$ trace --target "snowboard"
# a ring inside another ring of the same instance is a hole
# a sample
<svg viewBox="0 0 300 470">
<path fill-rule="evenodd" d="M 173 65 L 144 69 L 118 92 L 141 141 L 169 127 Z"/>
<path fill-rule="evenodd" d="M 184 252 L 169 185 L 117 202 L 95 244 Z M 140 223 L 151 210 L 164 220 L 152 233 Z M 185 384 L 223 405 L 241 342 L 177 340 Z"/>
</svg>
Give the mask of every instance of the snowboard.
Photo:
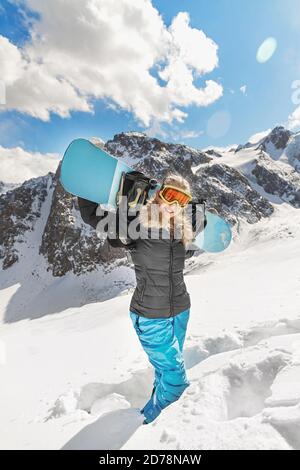
<svg viewBox="0 0 300 470">
<path fill-rule="evenodd" d="M 116 208 L 116 198 L 122 173 L 133 171 L 133 169 L 125 163 L 87 140 L 79 137 L 71 142 L 65 152 L 62 160 L 59 178 L 62 185 L 65 190 L 75 196 L 83 198 L 102 205 L 112 209 Z M 198 248 L 207 252 L 217 253 L 226 249 L 230 243 L 232 237 L 231 230 L 229 223 L 216 214 L 206 210 L 207 225 L 204 230 L 199 233 L 194 242 Z M 149 197 L 160 187 L 159 183 L 155 188 L 149 191 Z"/>
</svg>

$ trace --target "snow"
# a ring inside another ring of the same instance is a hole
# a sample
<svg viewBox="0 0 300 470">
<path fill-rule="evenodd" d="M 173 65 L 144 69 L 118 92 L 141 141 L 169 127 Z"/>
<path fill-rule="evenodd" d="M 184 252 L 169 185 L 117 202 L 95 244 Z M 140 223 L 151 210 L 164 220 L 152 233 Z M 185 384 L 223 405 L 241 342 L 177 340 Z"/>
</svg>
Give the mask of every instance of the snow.
<svg viewBox="0 0 300 470">
<path fill-rule="evenodd" d="M 16 188 L 16 187 L 20 186 L 20 182 L 19 184 L 15 183 L 9 183 L 1 181 L 0 182 L 0 195 L 5 193 Z"/>
<path fill-rule="evenodd" d="M 284 154 L 284 149 L 280 148 L 276 148 L 276 147 L 272 142 L 268 142 L 265 146 L 266 152 L 275 160 L 277 160 L 282 159 L 282 158 Z"/>
<path fill-rule="evenodd" d="M 1 294 L 2 322 L 0 326 L 0 371 L 2 379 L 0 391 L 0 449 L 292 449 L 300 449 L 300 265 L 297 261 L 300 256 L 300 212 L 285 203 L 280 202 L 271 217 L 251 226 L 241 220 L 233 244 L 221 254 L 204 254 L 192 260 L 194 269 L 187 272 L 185 280 L 193 302 L 184 351 L 184 359 L 191 384 L 179 400 L 165 409 L 153 423 L 143 426 L 139 410 L 147 401 L 152 390 L 153 371 L 133 329 L 129 314 L 129 305 L 133 286 L 132 269 L 120 265 L 120 281 L 128 281 L 129 291 L 119 289 L 105 298 L 106 278 L 101 271 L 77 277 L 31 279 L 29 272 L 33 263 L 29 240 L 18 271 L 13 268 L 1 273 Z M 249 165 L 250 153 L 244 150 L 239 165 Z M 98 289 L 101 293 L 98 301 L 91 301 Z M 231 154 L 228 158 L 235 162 L 237 157 Z M 10 322 L 5 322 L 8 309 Z M 40 223 L 46 223 L 42 215 Z"/>
<path fill-rule="evenodd" d="M 271 128 L 264 131 L 253 134 L 248 140 L 249 143 L 252 144 L 257 144 L 261 142 L 264 138 L 268 136 L 268 135 L 272 130 Z"/>
<path fill-rule="evenodd" d="M 205 152 L 209 150 L 213 150 L 217 152 L 218 153 L 223 154 L 221 153 L 231 152 L 235 150 L 238 146 L 238 144 L 233 144 L 223 147 L 213 146 L 209 146 L 202 149 L 203 152 Z"/>
<path fill-rule="evenodd" d="M 134 285 L 134 272 L 126 266 L 111 265 L 109 271 L 100 265 L 97 270 L 89 274 L 78 276 L 73 273 L 67 273 L 64 278 L 54 277 L 47 272 L 48 264 L 43 255 L 37 254 L 36 247 L 41 245 L 41 239 L 50 210 L 53 191 L 49 177 L 47 192 L 47 197 L 41 208 L 41 216 L 32 222 L 32 230 L 28 230 L 21 238 L 16 240 L 14 247 L 18 253 L 20 261 L 16 263 L 8 270 L 2 272 L 0 279 L 1 296 L 0 309 L 0 321 L 12 322 L 28 318 L 32 319 L 49 314 L 62 312 L 69 307 L 77 307 L 92 302 L 96 299 L 100 301 L 114 297 L 126 288 L 130 290 Z M 81 227 L 83 237 L 91 232 L 91 228 L 79 220 L 74 207 L 71 212 L 70 221 L 76 227 Z M 33 202 L 34 211 L 37 199 Z M 119 267 L 116 273 L 115 267 Z"/>
<path fill-rule="evenodd" d="M 256 178 L 252 173 L 258 163 L 265 168 L 277 174 L 281 179 L 297 187 L 299 176 L 289 161 L 287 156 L 284 153 L 279 159 L 274 161 L 270 155 L 258 148 L 248 147 L 249 148 L 244 148 L 233 154 L 232 152 L 225 152 L 222 156 L 222 163 L 223 163 L 235 169 L 247 177 L 248 181 L 253 189 L 257 191 L 262 196 L 274 204 L 280 204 L 284 200 L 288 202 L 292 199 L 295 199 L 294 194 L 290 194 L 284 193 L 280 196 L 268 193 L 261 186 L 256 183 Z M 193 172 L 196 173 L 198 169 L 203 168 L 203 164 L 193 168 Z M 212 165 L 216 162 L 211 162 L 206 165 Z"/>
<path fill-rule="evenodd" d="M 289 141 L 289 143 L 285 150 L 285 153 L 286 157 L 290 163 L 294 166 L 297 171 L 300 171 L 300 131 L 296 134 L 292 135 Z"/>
<path fill-rule="evenodd" d="M 251 179 L 251 172 L 255 159 L 259 160 L 262 153 L 267 155 L 274 161 L 274 168 L 282 169 L 282 171 L 287 171 L 291 174 L 294 169 L 299 172 L 300 170 L 300 132 L 291 135 L 285 148 L 281 148 L 277 149 L 273 143 L 269 142 L 265 144 L 265 153 L 258 145 L 262 143 L 267 132 L 267 131 L 256 134 L 250 138 L 248 144 L 235 152 L 229 147 L 220 148 L 216 147 L 208 147 L 218 152 L 222 157 L 222 163 L 228 164 L 230 166 L 235 168 Z M 202 168 L 204 165 L 199 165 L 192 168 L 193 172 L 196 174 L 198 169 Z M 211 165 L 215 164 L 216 156 L 211 162 L 206 165 Z M 276 162 L 278 167 L 275 167 Z"/>
<path fill-rule="evenodd" d="M 285 147 L 277 149 L 272 142 L 268 142 L 265 146 L 266 152 L 270 155 L 273 160 L 283 162 L 292 166 L 298 171 L 300 170 L 300 132 L 291 135 Z"/>
</svg>

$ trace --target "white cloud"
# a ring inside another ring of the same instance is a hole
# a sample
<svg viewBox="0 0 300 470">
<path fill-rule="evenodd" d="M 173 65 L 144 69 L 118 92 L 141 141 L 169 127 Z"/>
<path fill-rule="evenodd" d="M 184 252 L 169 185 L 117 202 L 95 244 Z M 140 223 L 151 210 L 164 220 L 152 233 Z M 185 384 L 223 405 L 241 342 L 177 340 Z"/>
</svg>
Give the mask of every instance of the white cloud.
<svg viewBox="0 0 300 470">
<path fill-rule="evenodd" d="M 150 126 L 143 132 L 151 138 L 160 136 L 163 138 L 168 138 L 168 134 L 167 131 L 164 130 L 161 124 L 157 119 L 153 119 Z"/>
<path fill-rule="evenodd" d="M 247 87 L 248 86 L 244 85 L 240 87 L 240 91 L 245 95 L 246 95 Z"/>
<path fill-rule="evenodd" d="M 191 138 L 195 138 L 199 137 L 199 136 L 204 134 L 204 131 L 184 130 L 186 131 L 182 131 L 181 136 L 182 138 L 187 139 Z"/>
<path fill-rule="evenodd" d="M 179 108 L 193 105 L 206 106 L 215 101 L 222 95 L 222 86 L 212 80 L 206 80 L 201 88 L 194 85 L 194 80 L 213 70 L 218 65 L 217 44 L 201 31 L 189 25 L 189 15 L 180 11 L 168 27 L 164 24 L 162 18 L 149 0 L 119 0 L 115 2 L 108 0 L 53 0 L 46 2 L 39 0 L 26 0 L 26 6 L 39 13 L 40 19 L 31 20 L 30 32 L 31 40 L 22 47 L 18 47 L 0 35 L 0 73 L 7 86 L 7 109 L 15 109 L 45 121 L 49 120 L 51 111 L 62 117 L 68 117 L 71 111 L 93 112 L 92 99 L 104 99 L 108 106 L 132 112 L 137 120 L 145 126 L 151 126 L 152 120 L 170 123 L 175 120 L 182 122 L 188 114 Z M 161 79 L 165 82 L 163 87 L 149 71 L 156 68 Z M 15 0 L 21 9 L 24 1 Z"/>
<path fill-rule="evenodd" d="M 300 106 L 299 106 L 289 115 L 287 125 L 286 123 L 287 128 L 293 131 L 300 129 Z"/>
<path fill-rule="evenodd" d="M 248 140 L 248 142 L 254 144 L 258 143 L 261 139 L 267 136 L 271 131 L 271 129 L 267 129 L 267 130 L 256 133 L 251 136 Z"/>
<path fill-rule="evenodd" d="M 41 176 L 46 174 L 50 171 L 55 172 L 59 163 L 60 157 L 58 154 L 50 153 L 43 154 L 38 152 L 28 152 L 20 147 L 10 148 L 5 148 L 0 145 L 0 181 L 4 181 L 6 183 L 21 183 L 31 178 Z"/>
<path fill-rule="evenodd" d="M 170 129 L 163 128 L 162 124 L 156 120 L 154 120 L 151 125 L 148 129 L 143 132 L 150 137 L 156 137 L 160 136 L 166 140 L 170 139 L 176 141 L 184 139 L 195 138 L 199 137 L 199 136 L 204 134 L 204 131 L 198 131 L 186 129 L 180 129 L 179 126 L 175 125 Z"/>
</svg>

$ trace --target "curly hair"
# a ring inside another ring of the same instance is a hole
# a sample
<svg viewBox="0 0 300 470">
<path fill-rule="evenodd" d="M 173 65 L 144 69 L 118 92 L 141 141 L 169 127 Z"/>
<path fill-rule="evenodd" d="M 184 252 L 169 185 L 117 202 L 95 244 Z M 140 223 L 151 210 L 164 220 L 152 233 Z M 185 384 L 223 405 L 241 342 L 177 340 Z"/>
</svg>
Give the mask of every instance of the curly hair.
<svg viewBox="0 0 300 470">
<path fill-rule="evenodd" d="M 170 231 L 170 233 L 174 235 L 174 230 L 176 230 L 176 236 L 179 235 L 185 247 L 186 247 L 191 243 L 194 238 L 194 235 L 190 218 L 186 214 L 185 208 L 181 208 L 173 217 L 168 218 L 163 216 L 160 209 L 159 200 L 159 191 L 156 191 L 148 200 L 146 204 L 140 209 L 139 217 L 141 224 L 145 227 L 163 227 Z M 185 191 L 191 193 L 191 188 L 189 182 L 179 174 L 170 171 L 163 179 L 162 184 L 169 184 Z"/>
</svg>

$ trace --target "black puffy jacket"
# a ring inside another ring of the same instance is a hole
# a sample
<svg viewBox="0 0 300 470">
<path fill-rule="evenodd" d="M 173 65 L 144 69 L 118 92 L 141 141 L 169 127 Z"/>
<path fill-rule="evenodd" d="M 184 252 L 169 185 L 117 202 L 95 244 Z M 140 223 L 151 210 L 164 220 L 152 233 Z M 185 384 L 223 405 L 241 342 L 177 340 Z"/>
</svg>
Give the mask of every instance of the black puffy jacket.
<svg viewBox="0 0 300 470">
<path fill-rule="evenodd" d="M 130 310 L 142 316 L 150 318 L 169 317 L 174 316 L 187 309 L 191 306 L 190 296 L 186 288 L 183 273 L 185 260 L 193 255 L 194 251 L 193 249 L 186 250 L 181 240 L 168 238 L 151 238 L 151 232 L 149 232 L 149 238 L 138 238 L 134 240 L 128 239 L 126 245 L 119 241 L 116 246 L 123 246 L 130 250 L 132 260 L 135 268 L 136 282 L 136 286 L 130 304 Z M 101 216 L 96 215 L 98 204 L 78 197 L 78 203 L 82 218 L 87 223 L 96 229 L 97 224 L 107 213 Z M 195 220 L 193 217 L 193 228 L 196 235 L 201 229 L 195 230 Z M 204 228 L 207 222 L 205 218 L 204 223 Z M 112 241 L 113 246 L 116 241 Z"/>
</svg>

